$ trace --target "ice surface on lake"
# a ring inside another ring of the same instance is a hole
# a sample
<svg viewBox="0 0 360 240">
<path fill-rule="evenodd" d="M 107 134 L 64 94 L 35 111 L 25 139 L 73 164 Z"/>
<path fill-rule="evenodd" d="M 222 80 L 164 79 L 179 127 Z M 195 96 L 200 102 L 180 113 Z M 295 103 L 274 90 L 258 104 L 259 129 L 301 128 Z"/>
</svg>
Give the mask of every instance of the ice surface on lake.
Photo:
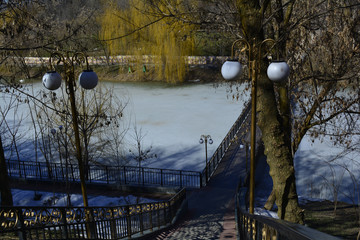
<svg viewBox="0 0 360 240">
<path fill-rule="evenodd" d="M 152 151 L 159 157 L 144 162 L 143 166 L 161 168 L 201 171 L 205 164 L 205 151 L 204 144 L 199 145 L 199 139 L 202 134 L 210 134 L 215 143 L 207 146 L 209 159 L 243 109 L 244 101 L 249 100 L 249 94 L 245 95 L 239 101 L 235 101 L 227 91 L 230 87 L 224 86 L 214 88 L 212 84 L 194 84 L 179 86 L 170 86 L 165 84 L 143 83 L 99 83 L 114 89 L 117 94 L 125 99 L 129 99 L 129 103 L 124 112 L 124 121 L 128 121 L 132 126 L 136 124 L 145 135 L 143 142 L 144 148 L 152 146 Z M 358 201 L 359 186 L 360 170 L 357 153 L 350 153 L 334 160 L 343 151 L 327 141 L 313 141 L 306 135 L 294 157 L 297 183 L 297 188 L 299 195 L 305 198 L 318 198 L 334 200 L 334 190 L 338 190 L 338 199 L 347 202 Z M 25 117 L 20 125 L 19 133 L 30 140 L 21 144 L 21 159 L 26 160 L 34 159 L 34 147 L 32 143 L 32 123 L 30 119 L 26 104 L 21 104 L 18 109 L 12 109 L 7 116 L 10 125 L 16 125 L 20 116 Z M 271 189 L 271 179 L 267 174 L 266 165 L 260 167 L 265 170 L 257 175 L 258 181 L 258 193 L 264 200 Z M 128 148 L 134 147 L 135 142 L 131 136 L 131 128 L 126 139 Z M 0 104 L 3 108 L 10 99 L 2 92 Z M 36 92 L 43 87 L 39 83 L 34 85 L 33 91 Z"/>
</svg>

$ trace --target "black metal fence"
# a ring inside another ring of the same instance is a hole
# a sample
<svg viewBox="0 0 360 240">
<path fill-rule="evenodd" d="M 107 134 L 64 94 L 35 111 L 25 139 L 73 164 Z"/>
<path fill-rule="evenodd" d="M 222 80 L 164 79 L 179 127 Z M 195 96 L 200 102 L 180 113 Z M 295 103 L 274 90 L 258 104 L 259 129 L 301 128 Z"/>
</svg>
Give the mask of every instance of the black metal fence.
<svg viewBox="0 0 360 240">
<path fill-rule="evenodd" d="M 130 238 L 134 236 L 141 236 L 147 231 L 157 230 L 172 223 L 174 218 L 180 209 L 186 197 L 186 191 L 184 188 L 168 201 L 112 207 L 90 207 L 86 208 L 82 207 L 2 207 L 0 210 L 0 239 L 20 239 L 24 240 L 33 239 L 117 239 Z"/>
<path fill-rule="evenodd" d="M 217 168 L 218 164 L 220 163 L 231 144 L 231 142 L 238 133 L 241 127 L 245 124 L 251 110 L 251 104 L 248 103 L 242 112 L 220 144 L 211 158 L 208 162 L 206 167 L 205 168 L 202 172 L 201 177 L 202 175 L 202 186 L 206 185 L 206 183 L 211 177 Z M 205 171 L 208 171 L 208 174 L 205 174 Z M 206 176 L 208 176 L 208 179 L 206 179 Z"/>
<path fill-rule="evenodd" d="M 200 187 L 201 172 L 179 170 L 161 169 L 130 166 L 122 166 L 120 167 L 112 166 L 89 165 L 86 167 L 87 171 L 87 177 L 86 181 L 89 183 L 114 183 L 153 186 L 171 186 L 182 187 L 199 188 Z M 26 161 L 13 161 L 7 161 L 8 175 L 12 177 L 27 179 L 48 180 L 63 181 L 76 182 L 80 181 L 79 168 L 77 164 L 68 164 L 67 168 L 63 165 L 59 163 L 50 163 Z"/>
</svg>

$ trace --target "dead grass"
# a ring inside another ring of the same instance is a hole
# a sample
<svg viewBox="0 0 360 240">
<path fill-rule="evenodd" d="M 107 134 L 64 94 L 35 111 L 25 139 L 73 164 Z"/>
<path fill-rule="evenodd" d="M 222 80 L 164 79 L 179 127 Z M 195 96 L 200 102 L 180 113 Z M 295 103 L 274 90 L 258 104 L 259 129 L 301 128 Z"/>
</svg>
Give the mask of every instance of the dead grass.
<svg viewBox="0 0 360 240">
<path fill-rule="evenodd" d="M 331 235 L 340 237 L 344 239 L 357 239 L 358 234 L 360 229 L 360 224 L 359 219 L 360 211 L 358 206 L 344 203 L 340 202 L 337 205 L 336 211 L 334 211 L 334 203 L 329 201 L 324 201 L 320 202 L 310 202 L 303 206 L 302 206 L 305 210 L 305 224 L 310 227 Z"/>
</svg>

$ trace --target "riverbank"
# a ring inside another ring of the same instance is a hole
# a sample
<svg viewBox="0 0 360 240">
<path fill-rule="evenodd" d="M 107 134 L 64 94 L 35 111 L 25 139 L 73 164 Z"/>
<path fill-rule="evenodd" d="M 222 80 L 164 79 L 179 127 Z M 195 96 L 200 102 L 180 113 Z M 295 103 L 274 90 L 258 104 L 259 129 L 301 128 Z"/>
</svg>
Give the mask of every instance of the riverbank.
<svg viewBox="0 0 360 240">
<path fill-rule="evenodd" d="M 119 65 L 112 65 L 108 66 L 97 66 L 92 68 L 98 74 L 100 81 L 117 82 L 165 82 L 165 79 L 160 79 L 153 65 L 135 65 L 131 66 Z M 184 83 L 209 83 L 223 81 L 220 70 L 222 66 L 214 65 L 190 65 L 185 77 Z M 173 82 L 178 83 L 177 80 Z"/>
<path fill-rule="evenodd" d="M 95 71 L 99 77 L 99 81 L 110 82 L 166 82 L 166 80 L 159 77 L 155 69 L 154 65 L 134 65 L 130 66 L 126 65 L 95 65 L 90 68 Z M 211 83 L 224 81 L 221 75 L 221 65 L 190 65 L 186 74 L 184 82 L 173 81 L 173 84 L 192 83 Z M 16 79 L 20 80 L 25 79 L 25 81 L 37 80 L 41 79 L 45 72 L 50 70 L 44 66 L 28 66 L 15 72 L 13 69 L 1 69 L 1 74 L 4 79 Z M 81 67 L 77 70 L 81 71 Z"/>
</svg>

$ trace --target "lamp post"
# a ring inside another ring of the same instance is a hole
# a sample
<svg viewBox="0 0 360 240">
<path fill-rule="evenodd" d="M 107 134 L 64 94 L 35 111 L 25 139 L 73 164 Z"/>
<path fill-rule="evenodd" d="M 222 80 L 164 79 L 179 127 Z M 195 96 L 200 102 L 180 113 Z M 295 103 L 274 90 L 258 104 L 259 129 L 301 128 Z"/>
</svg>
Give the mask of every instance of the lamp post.
<svg viewBox="0 0 360 240">
<path fill-rule="evenodd" d="M 66 52 L 63 54 L 59 52 L 55 52 L 51 54 L 49 59 L 49 63 L 51 70 L 43 76 L 42 80 L 44 87 L 50 90 L 54 90 L 58 89 L 61 85 L 61 75 L 55 71 L 55 68 L 52 62 L 53 60 L 57 60 L 56 65 L 63 64 L 65 77 L 66 91 L 69 96 L 72 120 L 73 127 L 75 139 L 75 145 L 76 155 L 79 167 L 81 188 L 83 200 L 84 207 L 88 207 L 88 202 L 85 181 L 83 161 L 81 148 L 79 128 L 78 121 L 78 116 L 76 107 L 75 96 L 76 87 L 75 76 L 75 66 L 76 64 L 80 65 L 85 62 L 86 64 L 86 69 L 79 76 L 79 84 L 85 89 L 91 89 L 95 88 L 98 82 L 98 78 L 95 72 L 89 69 L 87 57 L 84 53 L 78 52 L 73 53 L 69 52 Z"/>
<path fill-rule="evenodd" d="M 205 168 L 205 170 L 206 184 L 208 180 L 208 166 L 207 157 L 208 159 L 207 154 L 207 143 L 212 144 L 213 142 L 213 141 L 210 135 L 201 135 L 199 142 L 201 144 L 205 143 L 205 161 L 206 159 L 205 164 L 206 162 Z"/>
<path fill-rule="evenodd" d="M 254 201 L 255 179 L 255 166 L 256 144 L 256 115 L 257 93 L 257 78 L 261 67 L 262 53 L 262 49 L 265 44 L 271 43 L 273 48 L 276 43 L 274 39 L 266 39 L 258 44 L 255 40 L 251 44 L 244 39 L 237 39 L 232 46 L 232 59 L 225 62 L 221 69 L 222 76 L 227 80 L 232 80 L 240 76 L 242 69 L 241 63 L 234 59 L 234 47 L 238 44 L 244 45 L 240 52 L 247 52 L 248 55 L 249 69 L 248 75 L 251 80 L 251 106 L 252 104 L 251 113 L 251 135 L 250 144 L 251 148 L 250 153 L 250 197 L 249 211 L 252 215 L 254 212 Z M 289 75 L 290 71 L 289 67 L 285 61 L 274 61 L 268 66 L 267 73 L 269 79 L 275 82 L 280 82 L 286 79 Z"/>
</svg>

